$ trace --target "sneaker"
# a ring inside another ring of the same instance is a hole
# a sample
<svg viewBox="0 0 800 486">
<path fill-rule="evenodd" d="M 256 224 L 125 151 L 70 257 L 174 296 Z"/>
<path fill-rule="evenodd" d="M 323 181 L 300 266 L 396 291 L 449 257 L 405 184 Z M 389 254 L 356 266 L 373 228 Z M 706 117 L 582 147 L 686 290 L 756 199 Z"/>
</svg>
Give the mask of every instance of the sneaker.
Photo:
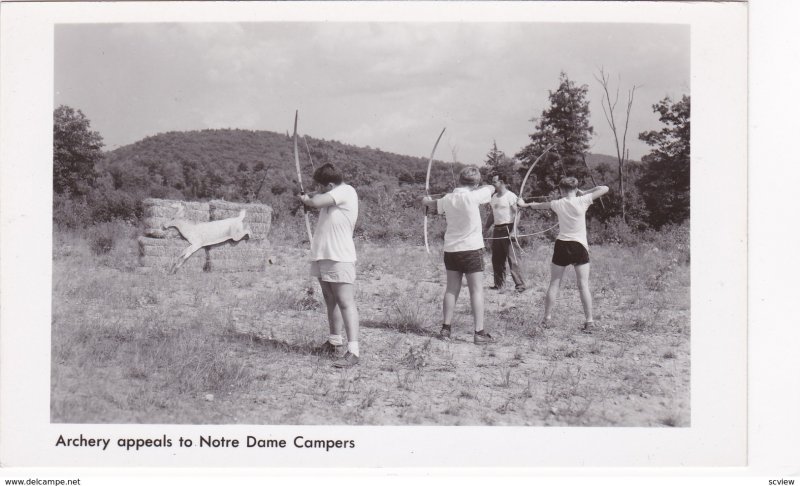
<svg viewBox="0 0 800 486">
<path fill-rule="evenodd" d="M 502 287 L 499 287 L 495 285 L 490 287 L 489 286 L 489 290 L 502 290 Z"/>
<path fill-rule="evenodd" d="M 494 338 L 488 333 L 485 332 L 480 334 L 475 332 L 474 337 L 474 344 L 491 344 L 496 342 Z"/>
<path fill-rule="evenodd" d="M 543 329 L 548 329 L 552 327 L 552 319 L 544 318 L 540 321 L 540 327 L 545 328 Z"/>
<path fill-rule="evenodd" d="M 589 321 L 584 323 L 581 329 L 581 332 L 588 334 L 592 334 L 592 332 L 594 328 L 594 323 L 593 321 Z"/>
<path fill-rule="evenodd" d="M 518 293 L 522 293 L 526 291 L 527 289 L 528 288 L 523 285 L 519 285 L 521 286 L 516 286 L 515 289 Z"/>
<path fill-rule="evenodd" d="M 439 333 L 439 337 L 443 340 L 450 340 L 451 334 L 451 326 L 443 326 Z"/>
<path fill-rule="evenodd" d="M 334 362 L 333 366 L 337 368 L 347 368 L 355 366 L 359 363 L 359 357 L 353 354 L 348 351 L 339 359 Z"/>
<path fill-rule="evenodd" d="M 315 350 L 318 354 L 326 356 L 331 356 L 339 358 L 343 356 L 346 352 L 346 345 L 334 345 L 329 341 L 325 341 L 322 345 Z"/>
</svg>

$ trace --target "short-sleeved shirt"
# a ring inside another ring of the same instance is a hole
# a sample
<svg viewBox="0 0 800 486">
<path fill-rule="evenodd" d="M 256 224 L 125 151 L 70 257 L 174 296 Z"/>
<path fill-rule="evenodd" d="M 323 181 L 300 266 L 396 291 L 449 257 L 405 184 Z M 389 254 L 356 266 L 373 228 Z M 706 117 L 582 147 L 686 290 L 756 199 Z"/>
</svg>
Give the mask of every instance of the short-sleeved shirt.
<svg viewBox="0 0 800 486">
<path fill-rule="evenodd" d="M 513 209 L 517 202 L 517 196 L 512 192 L 507 190 L 502 196 L 496 193 L 492 196 L 491 201 L 494 223 L 495 226 L 514 223 L 514 213 Z"/>
<path fill-rule="evenodd" d="M 585 213 L 593 201 L 591 193 L 582 196 L 570 198 L 563 198 L 550 202 L 551 209 L 557 214 L 559 223 L 559 233 L 556 239 L 564 241 L 575 241 L 581 243 L 588 250 Z"/>
<path fill-rule="evenodd" d="M 463 187 L 458 187 L 452 192 L 437 201 L 437 213 L 446 215 L 447 227 L 445 234 L 443 251 L 450 252 L 476 250 L 484 247 L 482 228 L 479 206 L 490 202 L 493 191 L 493 187 L 485 186 L 475 190 Z"/>
<path fill-rule="evenodd" d="M 319 214 L 318 223 L 313 236 L 311 246 L 311 260 L 331 260 L 339 262 L 356 262 L 356 255 L 353 234 L 358 214 L 358 198 L 357 193 L 353 187 L 343 183 L 326 193 L 334 199 L 335 204 L 321 209 Z"/>
</svg>

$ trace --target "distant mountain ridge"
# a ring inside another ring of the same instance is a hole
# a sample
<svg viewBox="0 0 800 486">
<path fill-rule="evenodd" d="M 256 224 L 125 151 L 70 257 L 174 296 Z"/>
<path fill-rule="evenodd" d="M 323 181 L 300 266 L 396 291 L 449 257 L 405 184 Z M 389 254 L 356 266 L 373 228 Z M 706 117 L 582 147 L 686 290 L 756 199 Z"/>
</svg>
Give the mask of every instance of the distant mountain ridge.
<svg viewBox="0 0 800 486">
<path fill-rule="evenodd" d="M 292 139 L 285 134 L 272 132 L 235 129 L 209 129 L 196 131 L 168 132 L 150 136 L 131 144 L 106 152 L 104 160 L 97 168 L 99 174 L 110 178 L 114 187 L 140 197 L 175 197 L 195 200 L 222 197 L 228 200 L 262 200 L 291 191 L 297 186 Z M 428 158 L 402 155 L 367 147 L 360 147 L 333 140 L 325 140 L 307 136 L 299 139 L 299 153 L 304 183 L 309 186 L 313 168 L 329 161 L 340 167 L 347 181 L 355 185 L 396 190 L 399 186 L 424 184 Z M 432 167 L 431 180 L 432 192 L 452 189 L 454 175 L 464 166 L 437 159 Z M 587 164 L 594 169 L 603 163 L 616 168 L 616 157 L 599 154 L 587 154 Z"/>
</svg>

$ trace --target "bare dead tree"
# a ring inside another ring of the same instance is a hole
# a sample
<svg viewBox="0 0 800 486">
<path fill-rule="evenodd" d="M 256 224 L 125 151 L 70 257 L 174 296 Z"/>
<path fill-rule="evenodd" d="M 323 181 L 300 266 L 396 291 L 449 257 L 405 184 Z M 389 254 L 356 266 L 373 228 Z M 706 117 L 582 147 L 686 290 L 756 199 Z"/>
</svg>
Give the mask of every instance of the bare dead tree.
<svg viewBox="0 0 800 486">
<path fill-rule="evenodd" d="M 450 148 L 452 159 L 452 163 L 448 165 L 450 165 L 450 169 L 454 187 L 458 187 L 453 167 L 458 161 L 458 149 L 457 145 L 455 146 L 450 146 Z"/>
<path fill-rule="evenodd" d="M 624 165 L 626 158 L 626 152 L 627 148 L 626 143 L 631 110 L 637 85 L 633 85 L 627 92 L 627 99 L 625 110 L 624 128 L 622 130 L 622 136 L 620 141 L 619 130 L 617 123 L 616 110 L 619 99 L 619 87 L 621 83 L 618 81 L 613 102 L 610 96 L 609 85 L 610 75 L 601 67 L 599 71 L 599 75 L 595 75 L 595 79 L 601 84 L 604 94 L 601 103 L 605 117 L 611 129 L 614 136 L 618 162 L 618 179 L 619 177 L 618 189 L 620 196 L 621 206 L 623 221 L 627 222 L 625 207 L 624 176 Z"/>
</svg>

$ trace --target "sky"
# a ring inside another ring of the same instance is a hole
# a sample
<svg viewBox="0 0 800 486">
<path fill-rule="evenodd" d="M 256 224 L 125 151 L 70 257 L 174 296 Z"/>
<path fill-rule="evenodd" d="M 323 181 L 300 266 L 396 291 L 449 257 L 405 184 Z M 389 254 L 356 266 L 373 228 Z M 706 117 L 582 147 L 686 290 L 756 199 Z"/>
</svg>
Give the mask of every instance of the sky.
<svg viewBox="0 0 800 486">
<path fill-rule="evenodd" d="M 408 155 L 428 157 L 441 128 L 447 128 L 435 158 L 480 165 L 495 140 L 499 149 L 511 156 L 528 143 L 534 121 L 548 105 L 548 92 L 557 88 L 561 71 L 578 84 L 588 84 L 593 135 L 590 152 L 616 155 L 615 140 L 601 109 L 602 90 L 596 77 L 601 67 L 610 75 L 612 88 L 621 87 L 617 116 L 624 118 L 624 94 L 633 84 L 637 85 L 627 138 L 631 158 L 638 159 L 650 150 L 637 136 L 639 132 L 662 127 L 651 106 L 668 95 L 674 99 L 690 93 L 689 26 L 654 24 L 506 23 L 383 23 L 279 22 L 267 23 L 58 24 L 55 34 L 55 107 L 64 104 L 83 111 L 110 150 L 162 132 L 220 128 L 291 131 L 295 110 L 299 110 L 299 134 Z"/>
</svg>

